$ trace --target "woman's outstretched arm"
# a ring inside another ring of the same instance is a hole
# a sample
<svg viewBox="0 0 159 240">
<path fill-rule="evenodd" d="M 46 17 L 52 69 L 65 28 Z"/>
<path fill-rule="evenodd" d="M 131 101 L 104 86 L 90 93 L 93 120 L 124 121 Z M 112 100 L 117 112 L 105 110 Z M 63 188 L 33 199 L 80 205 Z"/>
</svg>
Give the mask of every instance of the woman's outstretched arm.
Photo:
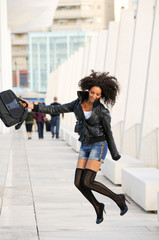
<svg viewBox="0 0 159 240">
<path fill-rule="evenodd" d="M 24 100 L 27 102 L 28 106 L 28 108 L 33 110 L 35 112 L 39 112 L 47 114 L 51 114 L 51 115 L 59 113 L 64 113 L 73 112 L 75 104 L 76 104 L 77 100 L 72 101 L 72 102 L 56 106 L 50 105 L 37 104 L 37 105 L 32 102 Z"/>
</svg>

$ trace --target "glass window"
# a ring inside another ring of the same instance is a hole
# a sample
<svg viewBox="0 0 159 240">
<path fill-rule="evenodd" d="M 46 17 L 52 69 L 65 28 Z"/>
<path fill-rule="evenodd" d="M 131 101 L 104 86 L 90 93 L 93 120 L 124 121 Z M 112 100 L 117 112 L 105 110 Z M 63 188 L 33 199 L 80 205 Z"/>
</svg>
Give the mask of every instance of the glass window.
<svg viewBox="0 0 159 240">
<path fill-rule="evenodd" d="M 67 59 L 67 43 L 66 41 L 62 43 L 61 41 L 61 43 L 57 42 L 55 47 L 56 49 L 56 62 L 55 66 L 56 68 L 61 64 Z"/>
<path fill-rule="evenodd" d="M 37 91 L 38 87 L 38 47 L 37 43 L 34 42 L 34 38 L 33 37 L 32 50 L 32 74 L 31 72 L 32 76 L 32 82 L 33 90 L 36 91 Z"/>
<path fill-rule="evenodd" d="M 79 35 L 71 37 L 70 36 L 70 41 L 69 46 L 70 44 L 69 48 L 70 46 L 70 54 L 72 54 L 76 51 L 77 51 L 79 47 L 80 47 L 84 44 L 85 40 L 84 36 L 77 36 Z"/>
<path fill-rule="evenodd" d="M 46 87 L 47 83 L 46 85 L 47 81 L 47 72 L 45 70 L 41 70 L 40 80 L 41 80 L 40 84 L 41 82 L 40 86 L 40 88 L 41 86 L 40 91 L 46 91 Z"/>
<path fill-rule="evenodd" d="M 54 61 L 55 57 L 55 47 L 54 38 L 51 37 L 49 42 L 50 56 L 49 55 L 50 61 L 50 71 L 51 73 L 54 69 L 54 66 L 55 62 L 54 64 L 55 59 Z"/>
<path fill-rule="evenodd" d="M 22 71 L 22 73 L 20 70 L 20 87 L 27 87 L 28 83 L 27 85 L 28 81 L 28 75 L 26 71 Z"/>
<path fill-rule="evenodd" d="M 61 31 L 58 35 L 58 33 L 52 33 L 47 34 L 47 33 L 40 37 L 37 37 L 33 36 L 30 38 L 31 42 L 30 55 L 32 59 L 29 58 L 30 64 L 32 64 L 30 70 L 30 80 L 28 81 L 32 81 L 30 85 L 34 91 L 40 91 L 45 92 L 47 89 L 47 83 L 48 77 L 50 72 L 54 71 L 57 67 L 67 60 L 69 56 L 75 52 L 79 47 L 83 46 L 86 40 L 85 35 L 85 33 L 81 34 L 81 32 L 68 32 L 62 33 Z"/>
<path fill-rule="evenodd" d="M 50 39 L 50 69 L 51 71 L 55 69 L 67 59 L 67 37 L 54 37 Z"/>
<path fill-rule="evenodd" d="M 36 91 L 38 90 L 38 69 L 37 69 L 35 70 L 34 70 L 32 75 L 33 81 L 32 85 L 33 83 L 33 90 Z"/>
</svg>

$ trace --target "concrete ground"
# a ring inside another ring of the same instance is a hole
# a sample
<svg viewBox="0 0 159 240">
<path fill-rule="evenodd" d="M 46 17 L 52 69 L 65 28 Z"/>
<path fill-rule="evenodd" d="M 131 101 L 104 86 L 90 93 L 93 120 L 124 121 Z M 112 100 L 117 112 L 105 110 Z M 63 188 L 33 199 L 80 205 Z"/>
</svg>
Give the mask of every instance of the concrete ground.
<svg viewBox="0 0 159 240">
<path fill-rule="evenodd" d="M 146 212 L 142 209 L 130 199 L 129 211 L 124 216 L 120 216 L 120 211 L 116 204 L 110 199 L 95 192 L 95 194 L 99 201 L 104 203 L 107 212 L 102 223 L 98 225 L 95 223 L 96 217 L 93 207 L 89 203 L 74 186 L 74 172 L 76 165 L 78 153 L 74 152 L 70 146 L 60 139 L 52 139 L 50 132 L 45 132 L 44 139 L 39 140 L 36 132 L 34 132 L 32 140 L 28 140 L 24 127 L 17 131 L 13 130 L 11 134 L 0 134 L 0 229 L 0 240 L 81 240 L 94 240 L 98 239 L 103 240 L 109 239 L 116 240 L 159 240 L 159 224 L 156 213 Z M 103 176 L 100 170 L 96 179 L 100 181 L 111 189 L 117 193 L 122 193 L 121 186 L 116 186 Z"/>
</svg>

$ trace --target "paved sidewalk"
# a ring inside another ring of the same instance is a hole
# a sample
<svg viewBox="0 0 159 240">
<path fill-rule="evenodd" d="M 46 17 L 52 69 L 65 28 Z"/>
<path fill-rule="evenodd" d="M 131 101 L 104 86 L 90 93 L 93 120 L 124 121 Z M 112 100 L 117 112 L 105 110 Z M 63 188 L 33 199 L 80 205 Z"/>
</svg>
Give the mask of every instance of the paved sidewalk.
<svg viewBox="0 0 159 240">
<path fill-rule="evenodd" d="M 96 217 L 93 207 L 85 199 L 75 187 L 73 182 L 78 153 L 74 152 L 71 147 L 61 140 L 52 139 L 50 133 L 46 132 L 44 139 L 39 140 L 35 131 L 33 134 L 33 139 L 28 141 L 24 126 L 20 130 L 4 135 L 0 134 L 0 191 L 0 240 L 90 240 L 94 240 L 98 239 L 103 240 L 109 239 L 118 240 L 136 240 L 137 238 L 141 240 L 159 240 L 159 224 L 156 213 L 147 213 L 137 205 L 130 199 L 129 212 L 123 216 L 119 215 L 120 211 L 116 204 L 111 199 L 95 193 L 100 202 L 105 202 L 106 214 L 102 223 L 98 225 L 95 223 Z M 117 193 L 121 193 L 121 187 L 114 185 L 99 172 L 96 178 Z"/>
</svg>

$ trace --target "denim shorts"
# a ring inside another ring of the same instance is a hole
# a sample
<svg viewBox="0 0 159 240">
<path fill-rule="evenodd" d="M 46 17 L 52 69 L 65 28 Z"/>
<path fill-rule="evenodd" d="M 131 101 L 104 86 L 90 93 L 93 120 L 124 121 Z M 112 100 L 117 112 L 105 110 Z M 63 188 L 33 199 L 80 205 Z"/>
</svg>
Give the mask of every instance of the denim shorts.
<svg viewBox="0 0 159 240">
<path fill-rule="evenodd" d="M 103 142 L 89 143 L 81 143 L 80 152 L 79 150 L 79 155 L 78 159 L 94 160 L 98 160 L 99 161 L 104 162 L 105 157 L 107 153 L 108 148 L 107 145 L 106 141 L 101 141 Z"/>
</svg>

